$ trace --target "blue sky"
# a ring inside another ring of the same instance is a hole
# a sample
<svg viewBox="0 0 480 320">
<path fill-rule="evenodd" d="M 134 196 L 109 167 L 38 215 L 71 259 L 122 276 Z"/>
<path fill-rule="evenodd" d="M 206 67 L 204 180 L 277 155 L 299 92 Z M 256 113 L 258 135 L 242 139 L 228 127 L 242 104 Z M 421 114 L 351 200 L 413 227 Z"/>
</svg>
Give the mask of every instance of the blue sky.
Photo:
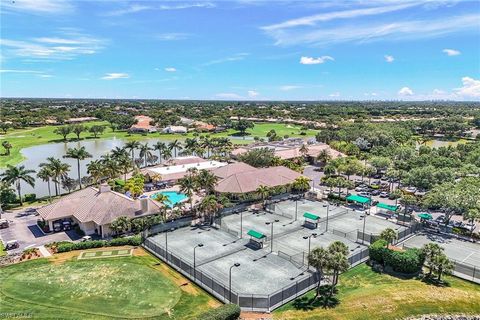
<svg viewBox="0 0 480 320">
<path fill-rule="evenodd" d="M 261 100 L 332 100 L 349 99 L 376 100 L 394 99 L 417 100 L 443 99 L 456 100 L 480 100 L 480 1 L 397 1 L 393 0 L 347 1 L 211 1 L 173 1 L 1 0 L 0 69 L 1 97 L 143 98 L 178 99 Z"/>
</svg>

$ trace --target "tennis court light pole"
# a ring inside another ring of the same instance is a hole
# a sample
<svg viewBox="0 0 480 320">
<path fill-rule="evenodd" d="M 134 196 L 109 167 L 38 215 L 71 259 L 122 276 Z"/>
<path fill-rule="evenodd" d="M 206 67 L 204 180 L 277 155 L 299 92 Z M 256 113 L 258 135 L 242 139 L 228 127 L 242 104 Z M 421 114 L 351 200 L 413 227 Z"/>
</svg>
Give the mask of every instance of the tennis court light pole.
<svg viewBox="0 0 480 320">
<path fill-rule="evenodd" d="M 229 300 L 231 303 L 231 292 L 232 294 L 231 287 L 231 281 L 232 269 L 235 267 L 239 267 L 240 265 L 240 263 L 235 263 L 230 267 L 229 274 Z"/>
<path fill-rule="evenodd" d="M 362 244 L 364 244 L 365 233 L 366 217 L 367 217 L 366 213 L 364 213 L 363 218 L 363 225 L 362 240 Z"/>
<path fill-rule="evenodd" d="M 176 229 L 172 228 L 170 229 L 165 231 L 165 258 L 168 262 L 168 234 L 169 230 L 171 232 L 175 230 Z"/>
<path fill-rule="evenodd" d="M 329 212 L 329 208 L 330 204 L 328 202 L 327 205 L 327 212 L 326 223 L 326 227 L 325 231 L 328 231 L 328 226 Z"/>
<path fill-rule="evenodd" d="M 308 271 L 310 266 L 308 256 L 310 255 L 311 247 L 311 239 L 312 237 L 316 237 L 317 235 L 317 233 L 312 233 L 312 234 L 308 236 L 304 236 L 303 239 L 308 239 L 308 248 L 307 265 L 307 269 Z"/>
<path fill-rule="evenodd" d="M 200 248 L 204 246 L 202 243 L 197 244 L 194 248 L 193 253 L 193 268 L 194 278 L 194 282 L 196 279 L 196 249 L 200 247 Z"/>
<path fill-rule="evenodd" d="M 273 230 L 273 226 L 275 222 L 279 222 L 279 219 L 275 219 L 274 221 L 266 222 L 266 225 L 271 225 L 271 248 L 270 253 L 274 252 L 273 251 L 273 239 L 274 235 Z"/>
<path fill-rule="evenodd" d="M 240 239 L 244 238 L 243 237 L 243 211 L 241 211 L 240 214 Z"/>
<path fill-rule="evenodd" d="M 295 201 L 295 221 L 297 221 L 298 209 L 298 196 Z"/>
</svg>

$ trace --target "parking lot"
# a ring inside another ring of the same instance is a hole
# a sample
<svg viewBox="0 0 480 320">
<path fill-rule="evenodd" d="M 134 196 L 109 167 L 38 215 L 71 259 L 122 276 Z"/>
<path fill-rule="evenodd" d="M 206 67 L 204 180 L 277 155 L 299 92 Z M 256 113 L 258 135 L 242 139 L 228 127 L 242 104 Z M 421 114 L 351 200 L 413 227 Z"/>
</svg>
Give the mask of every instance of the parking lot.
<svg viewBox="0 0 480 320">
<path fill-rule="evenodd" d="M 38 216 L 32 214 L 28 214 L 23 211 L 6 212 L 2 214 L 2 219 L 7 219 L 9 222 L 9 228 L 0 229 L 0 238 L 4 244 L 12 240 L 17 240 L 20 247 L 13 250 L 9 250 L 8 253 L 17 253 L 29 248 L 37 247 L 49 243 L 57 241 L 70 241 L 78 239 L 78 237 L 74 231 L 65 232 L 61 232 L 48 234 L 44 234 L 37 225 Z"/>
</svg>

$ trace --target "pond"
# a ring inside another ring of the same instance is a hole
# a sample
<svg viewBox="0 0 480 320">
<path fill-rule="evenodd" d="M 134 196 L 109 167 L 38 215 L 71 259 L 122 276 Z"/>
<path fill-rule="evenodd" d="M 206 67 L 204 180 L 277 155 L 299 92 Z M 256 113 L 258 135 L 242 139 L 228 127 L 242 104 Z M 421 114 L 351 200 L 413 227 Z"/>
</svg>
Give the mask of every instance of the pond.
<svg viewBox="0 0 480 320">
<path fill-rule="evenodd" d="M 99 159 L 103 155 L 107 154 L 111 150 L 116 147 L 123 147 L 127 141 L 120 139 L 113 138 L 111 139 L 83 140 L 72 142 L 47 144 L 25 148 L 21 152 L 26 159 L 16 166 L 23 165 L 28 169 L 32 169 L 38 172 L 40 163 L 46 162 L 46 158 L 51 157 L 58 158 L 71 166 L 69 176 L 74 179 L 78 179 L 77 168 L 77 162 L 75 159 L 63 158 L 68 148 L 71 148 L 84 146 L 88 152 L 92 155 L 92 157 L 82 161 L 80 168 L 82 177 L 87 175 L 86 165 L 91 161 Z M 48 196 L 48 184 L 37 178 L 35 173 L 35 186 L 34 188 L 22 182 L 22 194 L 31 193 L 37 194 L 37 197 Z M 151 146 L 159 141 L 168 143 L 172 141 L 155 138 L 148 139 L 139 140 L 141 144 L 146 142 Z M 139 151 L 135 150 L 135 157 L 138 157 Z M 151 152 L 158 157 L 158 151 Z M 53 194 L 54 190 L 53 183 L 51 185 Z M 5 169 L 0 169 L 1 173 Z"/>
<path fill-rule="evenodd" d="M 434 139 L 430 140 L 427 140 L 423 145 L 433 148 L 446 147 L 450 146 L 454 147 L 459 144 L 464 144 L 468 142 L 469 141 L 465 139 L 451 140 L 447 140 Z M 420 146 L 420 144 L 417 145 Z"/>
</svg>

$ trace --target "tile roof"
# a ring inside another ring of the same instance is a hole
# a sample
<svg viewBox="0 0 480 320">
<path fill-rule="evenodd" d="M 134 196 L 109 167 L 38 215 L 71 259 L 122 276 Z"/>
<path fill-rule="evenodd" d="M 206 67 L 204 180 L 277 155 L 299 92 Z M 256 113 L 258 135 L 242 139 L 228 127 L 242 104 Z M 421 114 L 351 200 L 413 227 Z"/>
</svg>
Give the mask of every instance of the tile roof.
<svg viewBox="0 0 480 320">
<path fill-rule="evenodd" d="M 92 221 L 100 225 L 108 224 L 120 216 L 126 216 L 131 218 L 156 213 L 160 211 L 160 206 L 155 202 L 150 199 L 146 199 L 148 202 L 148 212 L 141 212 L 140 200 L 134 200 L 114 191 L 99 192 L 98 188 L 88 187 L 85 189 L 75 192 L 60 199 L 51 204 L 36 210 L 42 218 L 46 220 L 53 220 L 72 216 L 81 222 L 87 222 Z"/>
</svg>

